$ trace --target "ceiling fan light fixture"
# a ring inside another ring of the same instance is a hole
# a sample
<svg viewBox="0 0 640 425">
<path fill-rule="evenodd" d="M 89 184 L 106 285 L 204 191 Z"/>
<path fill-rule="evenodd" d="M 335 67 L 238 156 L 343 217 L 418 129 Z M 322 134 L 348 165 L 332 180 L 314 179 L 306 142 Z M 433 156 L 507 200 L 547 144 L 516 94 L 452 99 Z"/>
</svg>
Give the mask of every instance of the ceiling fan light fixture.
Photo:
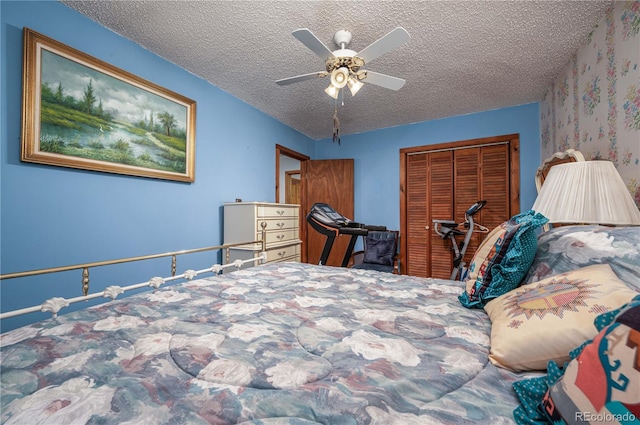
<svg viewBox="0 0 640 425">
<path fill-rule="evenodd" d="M 364 84 L 356 79 L 352 77 L 350 77 L 347 82 L 347 85 L 350 91 L 352 96 L 355 96 L 360 89 L 361 89 Z"/>
<path fill-rule="evenodd" d="M 331 84 L 324 90 L 326 94 L 335 99 L 337 99 L 340 91 L 340 88 L 335 87 L 333 84 Z"/>
<path fill-rule="evenodd" d="M 349 72 L 348 68 L 344 67 L 340 67 L 332 71 L 331 76 L 331 84 L 335 87 L 339 89 L 344 87 L 347 83 L 349 78 Z"/>
</svg>

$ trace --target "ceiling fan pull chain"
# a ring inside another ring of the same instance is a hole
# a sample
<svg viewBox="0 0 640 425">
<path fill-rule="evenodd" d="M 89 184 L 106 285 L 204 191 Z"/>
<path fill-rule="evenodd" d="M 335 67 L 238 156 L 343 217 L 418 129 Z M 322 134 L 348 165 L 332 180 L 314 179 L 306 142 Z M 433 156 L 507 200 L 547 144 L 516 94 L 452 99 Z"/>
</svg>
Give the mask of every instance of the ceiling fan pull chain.
<svg viewBox="0 0 640 425">
<path fill-rule="evenodd" d="M 339 133 L 340 129 L 340 122 L 338 118 L 337 109 L 337 100 L 336 98 L 335 104 L 333 120 L 333 140 L 334 144 L 336 142 L 340 145 L 341 140 L 340 139 Z"/>
</svg>

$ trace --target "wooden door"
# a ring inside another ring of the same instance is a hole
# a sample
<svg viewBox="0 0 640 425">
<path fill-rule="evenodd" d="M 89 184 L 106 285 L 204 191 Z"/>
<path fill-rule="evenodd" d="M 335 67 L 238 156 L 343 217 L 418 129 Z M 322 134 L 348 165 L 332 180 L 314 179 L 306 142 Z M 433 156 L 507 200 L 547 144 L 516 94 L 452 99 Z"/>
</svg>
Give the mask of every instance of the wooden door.
<svg viewBox="0 0 640 425">
<path fill-rule="evenodd" d="M 293 171 L 285 171 L 285 203 L 292 204 L 300 204 L 301 200 L 301 189 L 300 170 Z"/>
<path fill-rule="evenodd" d="M 431 154 L 421 153 L 408 156 L 406 161 L 407 177 L 406 192 L 407 202 L 410 207 L 406 209 L 407 234 L 406 241 L 408 247 L 406 261 L 404 266 L 407 274 L 419 276 L 430 276 L 433 270 L 450 270 L 449 248 L 446 243 L 431 230 L 433 219 L 450 219 L 453 213 L 453 192 L 450 187 L 453 176 L 452 158 L 453 154 L 451 150 Z"/>
<path fill-rule="evenodd" d="M 464 222 L 464 212 L 478 200 L 487 200 L 486 207 L 475 216 L 475 221 L 491 229 L 519 212 L 519 139 L 516 134 L 491 138 L 411 148 L 401 150 L 401 232 L 406 236 L 401 244 L 402 257 L 405 263 L 404 268 L 407 274 L 426 277 L 449 278 L 453 265 L 453 256 L 450 239 L 442 240 L 433 230 L 432 219 L 453 220 L 459 223 Z M 486 234 L 475 232 L 464 256 L 467 264 Z"/>
<path fill-rule="evenodd" d="M 326 238 L 311 227 L 306 221 L 306 216 L 314 203 L 320 202 L 328 204 L 341 214 L 353 220 L 354 216 L 354 159 L 338 159 L 336 160 L 310 160 L 302 162 L 303 196 L 302 202 L 303 218 L 305 222 L 303 226 L 305 235 L 302 236 L 306 242 L 306 252 L 303 252 L 302 261 L 314 264 L 318 264 Z M 341 235 L 336 239 L 326 265 L 340 266 L 349 241 L 349 236 Z"/>
<path fill-rule="evenodd" d="M 479 160 L 481 165 L 479 179 L 482 183 L 480 187 L 481 191 L 481 198 L 487 201 L 486 206 L 479 212 L 479 222 L 491 230 L 519 212 L 519 184 L 515 190 L 511 186 L 515 184 L 510 174 L 515 173 L 519 174 L 519 167 L 513 167 L 510 163 L 510 154 L 508 145 L 496 145 L 482 148 Z M 517 202 L 511 198 L 510 194 L 516 198 Z"/>
<path fill-rule="evenodd" d="M 509 155 L 509 144 L 492 145 L 456 150 L 454 156 L 454 178 L 453 183 L 456 195 L 453 200 L 455 213 L 454 220 L 459 223 L 464 221 L 464 214 L 476 201 L 483 200 L 487 201 L 486 205 L 479 213 L 474 216 L 474 221 L 490 229 L 494 228 L 512 216 L 510 200 Z M 473 235 L 468 246 L 464 260 L 468 264 L 476 250 L 487 234 L 477 231 Z"/>
</svg>

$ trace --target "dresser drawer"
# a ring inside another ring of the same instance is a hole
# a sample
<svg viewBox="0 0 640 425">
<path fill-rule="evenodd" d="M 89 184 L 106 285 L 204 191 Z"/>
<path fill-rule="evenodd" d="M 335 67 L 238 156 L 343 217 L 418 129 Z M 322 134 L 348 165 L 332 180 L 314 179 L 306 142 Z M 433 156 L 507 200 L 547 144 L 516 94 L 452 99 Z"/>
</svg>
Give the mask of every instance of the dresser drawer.
<svg viewBox="0 0 640 425">
<path fill-rule="evenodd" d="M 266 223 L 266 231 L 276 231 L 288 229 L 298 229 L 298 217 L 285 217 L 287 218 L 276 219 L 272 218 L 266 219 L 258 219 L 258 228 L 259 232 L 262 228 L 262 223 Z"/>
<path fill-rule="evenodd" d="M 266 217 L 297 217 L 298 213 L 298 208 L 293 206 L 267 205 L 261 205 L 257 207 L 257 214 L 259 218 Z"/>
<path fill-rule="evenodd" d="M 297 229 L 285 229 L 287 230 L 275 231 L 266 231 L 266 241 L 268 248 L 270 244 L 278 244 L 298 239 L 298 234 Z M 255 236 L 259 239 L 261 238 L 261 233 L 259 233 Z"/>
<path fill-rule="evenodd" d="M 267 262 L 277 262 L 281 261 L 290 260 L 299 261 L 300 249 L 300 244 L 294 244 L 280 247 L 276 247 L 272 249 L 269 249 L 266 251 L 267 255 Z"/>
<path fill-rule="evenodd" d="M 301 242 L 290 244 L 286 244 L 270 248 L 266 252 L 267 258 L 265 263 L 283 262 L 285 261 L 292 262 L 290 261 L 300 262 L 301 258 Z M 251 248 L 242 247 L 238 248 L 229 248 L 229 262 L 233 262 L 238 259 L 245 260 L 258 257 L 261 253 L 260 248 Z M 245 269 L 252 267 L 258 263 L 246 263 L 240 268 Z"/>
</svg>

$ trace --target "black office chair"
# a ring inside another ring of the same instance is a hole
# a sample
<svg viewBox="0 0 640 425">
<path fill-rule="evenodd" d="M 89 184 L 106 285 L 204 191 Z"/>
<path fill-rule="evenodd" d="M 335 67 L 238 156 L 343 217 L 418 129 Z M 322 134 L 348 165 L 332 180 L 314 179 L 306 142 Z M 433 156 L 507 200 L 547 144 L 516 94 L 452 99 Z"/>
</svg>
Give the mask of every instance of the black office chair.
<svg viewBox="0 0 640 425">
<path fill-rule="evenodd" d="M 369 231 L 364 240 L 364 250 L 355 252 L 352 256 L 353 260 L 352 268 L 361 269 L 373 270 L 398 274 L 400 273 L 400 262 L 398 258 L 398 245 L 399 231 Z"/>
</svg>

